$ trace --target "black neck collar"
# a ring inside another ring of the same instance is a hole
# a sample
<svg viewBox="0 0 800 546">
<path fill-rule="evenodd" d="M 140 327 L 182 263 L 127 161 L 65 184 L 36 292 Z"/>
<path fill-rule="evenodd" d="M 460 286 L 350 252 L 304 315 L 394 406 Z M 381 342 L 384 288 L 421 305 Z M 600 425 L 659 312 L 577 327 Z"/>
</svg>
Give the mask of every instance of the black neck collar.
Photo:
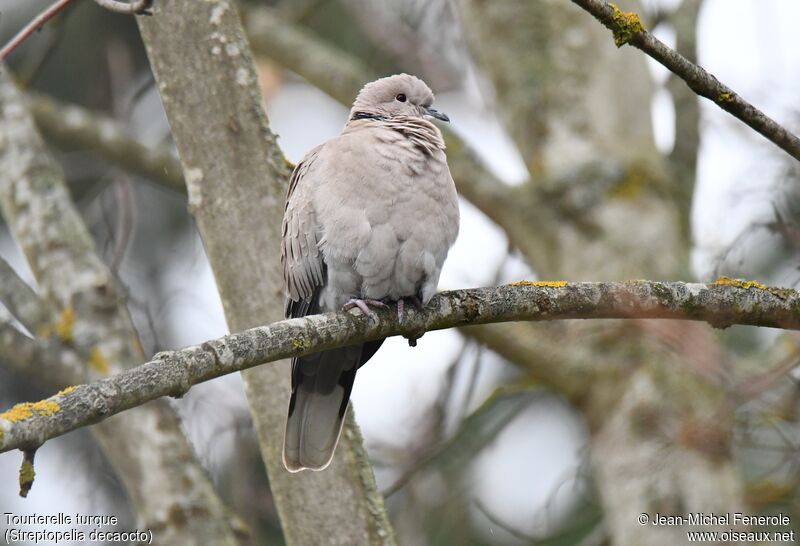
<svg viewBox="0 0 800 546">
<path fill-rule="evenodd" d="M 365 119 L 374 120 L 385 120 L 386 118 L 378 114 L 362 111 L 357 111 L 351 116 L 350 121 L 361 120 Z"/>
</svg>

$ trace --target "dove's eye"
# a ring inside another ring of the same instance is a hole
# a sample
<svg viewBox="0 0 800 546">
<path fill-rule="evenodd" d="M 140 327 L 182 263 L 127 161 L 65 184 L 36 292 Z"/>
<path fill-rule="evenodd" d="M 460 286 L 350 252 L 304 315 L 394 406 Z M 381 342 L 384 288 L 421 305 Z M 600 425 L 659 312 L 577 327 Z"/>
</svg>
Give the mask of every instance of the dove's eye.
<svg viewBox="0 0 800 546">
<path fill-rule="evenodd" d="M 402 102 L 406 102 L 407 98 L 405 94 L 400 93 L 395 97 L 397 101 Z"/>
</svg>

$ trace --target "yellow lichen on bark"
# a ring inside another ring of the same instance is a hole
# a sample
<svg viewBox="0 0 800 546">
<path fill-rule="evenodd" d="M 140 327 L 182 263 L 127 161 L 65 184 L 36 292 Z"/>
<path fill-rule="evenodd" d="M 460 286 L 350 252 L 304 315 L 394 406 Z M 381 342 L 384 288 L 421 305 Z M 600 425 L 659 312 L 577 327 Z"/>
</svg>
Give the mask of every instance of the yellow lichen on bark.
<svg viewBox="0 0 800 546">
<path fill-rule="evenodd" d="M 65 307 L 62 311 L 54 326 L 56 332 L 61 339 L 65 342 L 70 342 L 73 340 L 74 314 L 72 307 Z"/>
<path fill-rule="evenodd" d="M 532 286 L 543 287 L 558 288 L 566 286 L 569 284 L 565 281 L 535 281 L 523 280 L 518 282 L 509 283 L 509 286 Z"/>
<path fill-rule="evenodd" d="M 90 352 L 88 364 L 91 369 L 103 375 L 107 375 L 109 371 L 109 365 L 107 360 L 98 347 L 94 347 Z"/>
<path fill-rule="evenodd" d="M 610 6 L 613 10 L 612 17 L 615 26 L 612 30 L 615 43 L 618 48 L 629 42 L 637 34 L 644 31 L 645 28 L 639 16 L 634 12 L 623 12 L 619 7 L 612 3 Z"/>
<path fill-rule="evenodd" d="M 20 467 L 19 476 L 20 487 L 22 488 L 24 485 L 29 484 L 34 481 L 35 475 L 35 471 L 34 467 L 32 463 L 28 461 L 23 461 Z"/>
<path fill-rule="evenodd" d="M 35 470 L 32 461 L 26 459 L 21 464 L 19 472 L 19 486 L 20 490 L 19 493 L 21 497 L 26 497 L 32 487 L 35 477 Z"/>
<path fill-rule="evenodd" d="M 0 414 L 0 418 L 12 422 L 22 421 L 31 417 L 35 414 L 46 416 L 52 415 L 61 409 L 60 405 L 55 402 L 48 400 L 43 400 L 38 402 L 32 403 L 28 402 L 15 405 L 10 409 Z"/>
<path fill-rule="evenodd" d="M 758 289 L 767 289 L 766 285 L 765 285 L 753 280 L 748 281 L 721 276 L 711 283 L 714 285 L 723 285 L 734 286 L 745 289 L 755 288 Z"/>
<path fill-rule="evenodd" d="M 68 386 L 57 393 L 57 396 L 65 395 L 74 390 L 75 388 L 75 386 Z"/>
</svg>

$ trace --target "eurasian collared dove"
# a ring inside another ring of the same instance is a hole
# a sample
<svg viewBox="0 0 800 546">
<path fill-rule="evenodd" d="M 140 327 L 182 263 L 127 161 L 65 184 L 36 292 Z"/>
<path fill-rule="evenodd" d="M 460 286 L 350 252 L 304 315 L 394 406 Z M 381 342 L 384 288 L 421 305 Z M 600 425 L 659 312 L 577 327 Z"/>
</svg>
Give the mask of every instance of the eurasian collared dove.
<svg viewBox="0 0 800 546">
<path fill-rule="evenodd" d="M 422 80 L 403 73 L 366 84 L 357 97 L 342 133 L 311 150 L 295 168 L 290 181 L 282 228 L 281 257 L 288 296 L 286 316 L 297 317 L 355 306 L 370 315 L 369 306 L 382 307 L 385 301 L 398 301 L 398 313 L 403 314 L 403 297 L 426 305 L 436 291 L 442 265 L 458 231 L 459 216 L 457 194 L 446 160 L 441 132 L 427 118 L 449 121 L 448 117 L 432 108 L 433 93 Z M 292 390 L 286 427 L 283 458 L 287 470 L 294 472 L 305 469 L 322 470 L 330 463 L 339 438 L 356 372 L 379 348 L 383 340 L 341 348 L 292 359 Z"/>
</svg>

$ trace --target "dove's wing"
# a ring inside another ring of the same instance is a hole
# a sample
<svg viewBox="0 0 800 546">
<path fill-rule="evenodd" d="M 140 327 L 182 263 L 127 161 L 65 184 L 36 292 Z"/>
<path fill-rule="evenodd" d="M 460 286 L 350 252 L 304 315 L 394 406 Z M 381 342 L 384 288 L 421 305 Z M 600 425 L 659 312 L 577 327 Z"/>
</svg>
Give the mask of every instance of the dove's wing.
<svg viewBox="0 0 800 546">
<path fill-rule="evenodd" d="M 284 464 L 289 471 L 297 471 L 307 468 L 320 470 L 330 463 L 341 432 L 355 375 L 358 368 L 375 353 L 383 341 L 377 341 L 334 349 L 292 359 L 292 389 L 284 442 Z M 321 145 L 311 151 L 296 167 L 291 177 L 283 222 L 281 252 L 287 295 L 286 315 L 290 319 L 320 312 L 320 293 L 327 280 L 324 258 L 319 246 L 322 230 L 313 206 L 312 192 L 323 182 L 320 178 L 326 170 L 317 165 Z"/>
<path fill-rule="evenodd" d="M 290 318 L 298 317 L 313 313 L 310 308 L 317 306 L 319 291 L 325 282 L 325 266 L 322 254 L 318 246 L 320 230 L 312 204 L 310 193 L 313 189 L 310 181 L 302 182 L 313 167 L 321 145 L 310 151 L 295 168 L 290 179 L 282 227 L 281 258 L 287 295 L 286 316 Z"/>
</svg>

